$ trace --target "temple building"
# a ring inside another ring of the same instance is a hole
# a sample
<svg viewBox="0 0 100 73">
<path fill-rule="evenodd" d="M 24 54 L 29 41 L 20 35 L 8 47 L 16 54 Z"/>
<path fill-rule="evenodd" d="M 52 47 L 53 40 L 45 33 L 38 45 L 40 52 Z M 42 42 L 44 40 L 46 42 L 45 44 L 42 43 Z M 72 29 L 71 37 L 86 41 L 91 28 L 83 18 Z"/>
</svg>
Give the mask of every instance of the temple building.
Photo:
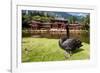
<svg viewBox="0 0 100 73">
<path fill-rule="evenodd" d="M 40 20 L 36 21 L 33 20 L 30 25 L 33 30 L 38 29 L 36 30 L 45 29 L 65 29 L 65 26 L 68 25 L 70 27 L 68 28 L 72 30 L 76 29 L 74 30 L 79 30 L 83 28 L 83 26 L 82 25 L 77 23 L 75 24 L 68 24 L 68 20 L 62 19 L 57 19 L 59 18 L 55 19 L 54 19 L 49 22 L 41 22 Z"/>
</svg>

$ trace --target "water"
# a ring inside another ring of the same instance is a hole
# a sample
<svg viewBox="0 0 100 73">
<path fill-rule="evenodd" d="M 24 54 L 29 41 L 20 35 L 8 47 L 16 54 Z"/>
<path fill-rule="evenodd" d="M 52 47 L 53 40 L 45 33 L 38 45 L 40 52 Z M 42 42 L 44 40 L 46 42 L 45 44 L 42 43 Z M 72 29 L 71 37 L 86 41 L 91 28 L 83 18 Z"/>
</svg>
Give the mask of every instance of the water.
<svg viewBox="0 0 100 73">
<path fill-rule="evenodd" d="M 62 37 L 66 36 L 66 34 L 67 36 L 66 31 L 52 31 L 54 32 L 46 31 L 40 31 L 42 32 L 38 31 L 34 32 L 33 31 L 31 32 L 26 32 L 22 33 L 23 38 L 24 37 L 28 37 L 39 38 L 37 37 L 41 38 L 39 37 L 44 38 L 56 39 L 60 39 Z M 88 43 L 90 43 L 90 39 L 89 32 L 85 30 L 76 30 L 78 31 L 74 30 L 70 30 L 70 38 L 75 38 L 79 39 L 83 42 Z"/>
</svg>

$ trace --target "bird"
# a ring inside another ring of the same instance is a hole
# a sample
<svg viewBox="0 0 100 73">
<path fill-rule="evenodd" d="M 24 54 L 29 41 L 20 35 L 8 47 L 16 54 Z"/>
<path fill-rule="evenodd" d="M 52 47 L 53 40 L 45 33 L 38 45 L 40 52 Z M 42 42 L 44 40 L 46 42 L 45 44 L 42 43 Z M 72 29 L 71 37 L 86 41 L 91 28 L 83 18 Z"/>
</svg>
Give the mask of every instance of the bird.
<svg viewBox="0 0 100 73">
<path fill-rule="evenodd" d="M 62 36 L 59 40 L 59 44 L 60 48 L 61 48 L 65 51 L 65 56 L 66 58 L 70 58 L 75 50 L 78 50 L 82 45 L 83 47 L 81 40 L 80 40 L 76 38 L 70 38 L 69 33 L 69 29 L 67 25 L 66 27 L 66 31 L 67 35 L 63 37 Z M 67 57 L 66 55 L 67 53 L 68 55 Z"/>
<path fill-rule="evenodd" d="M 59 40 L 59 45 L 65 52 L 65 54 L 69 54 L 69 57 L 72 56 L 72 55 L 74 51 L 79 49 L 82 45 L 82 42 L 78 39 L 74 38 L 70 38 L 64 37 Z"/>
</svg>

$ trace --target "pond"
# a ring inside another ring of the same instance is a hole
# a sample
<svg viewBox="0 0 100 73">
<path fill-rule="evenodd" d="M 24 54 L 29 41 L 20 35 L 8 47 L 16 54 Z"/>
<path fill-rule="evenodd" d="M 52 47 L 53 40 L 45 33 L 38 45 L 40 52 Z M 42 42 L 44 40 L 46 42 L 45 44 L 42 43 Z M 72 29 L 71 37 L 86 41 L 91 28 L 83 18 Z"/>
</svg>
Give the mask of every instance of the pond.
<svg viewBox="0 0 100 73">
<path fill-rule="evenodd" d="M 22 31 L 22 37 L 28 37 L 39 38 L 43 38 L 56 39 L 60 39 L 62 37 L 66 36 L 66 34 L 67 36 L 66 31 L 30 31 L 32 32 L 28 31 Z M 81 41 L 89 44 L 90 43 L 90 39 L 89 32 L 86 30 L 70 30 L 70 38 L 76 38 L 81 40 Z"/>
</svg>

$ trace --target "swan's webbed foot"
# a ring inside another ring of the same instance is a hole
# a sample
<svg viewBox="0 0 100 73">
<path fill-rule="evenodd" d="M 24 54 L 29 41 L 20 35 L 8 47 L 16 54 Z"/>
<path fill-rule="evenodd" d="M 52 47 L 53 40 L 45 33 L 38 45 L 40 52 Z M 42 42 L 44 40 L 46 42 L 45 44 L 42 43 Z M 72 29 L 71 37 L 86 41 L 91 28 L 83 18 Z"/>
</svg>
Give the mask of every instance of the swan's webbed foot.
<svg viewBox="0 0 100 73">
<path fill-rule="evenodd" d="M 65 50 L 64 55 L 66 59 L 68 59 L 72 56 L 72 52 L 71 51 L 67 52 Z"/>
</svg>

